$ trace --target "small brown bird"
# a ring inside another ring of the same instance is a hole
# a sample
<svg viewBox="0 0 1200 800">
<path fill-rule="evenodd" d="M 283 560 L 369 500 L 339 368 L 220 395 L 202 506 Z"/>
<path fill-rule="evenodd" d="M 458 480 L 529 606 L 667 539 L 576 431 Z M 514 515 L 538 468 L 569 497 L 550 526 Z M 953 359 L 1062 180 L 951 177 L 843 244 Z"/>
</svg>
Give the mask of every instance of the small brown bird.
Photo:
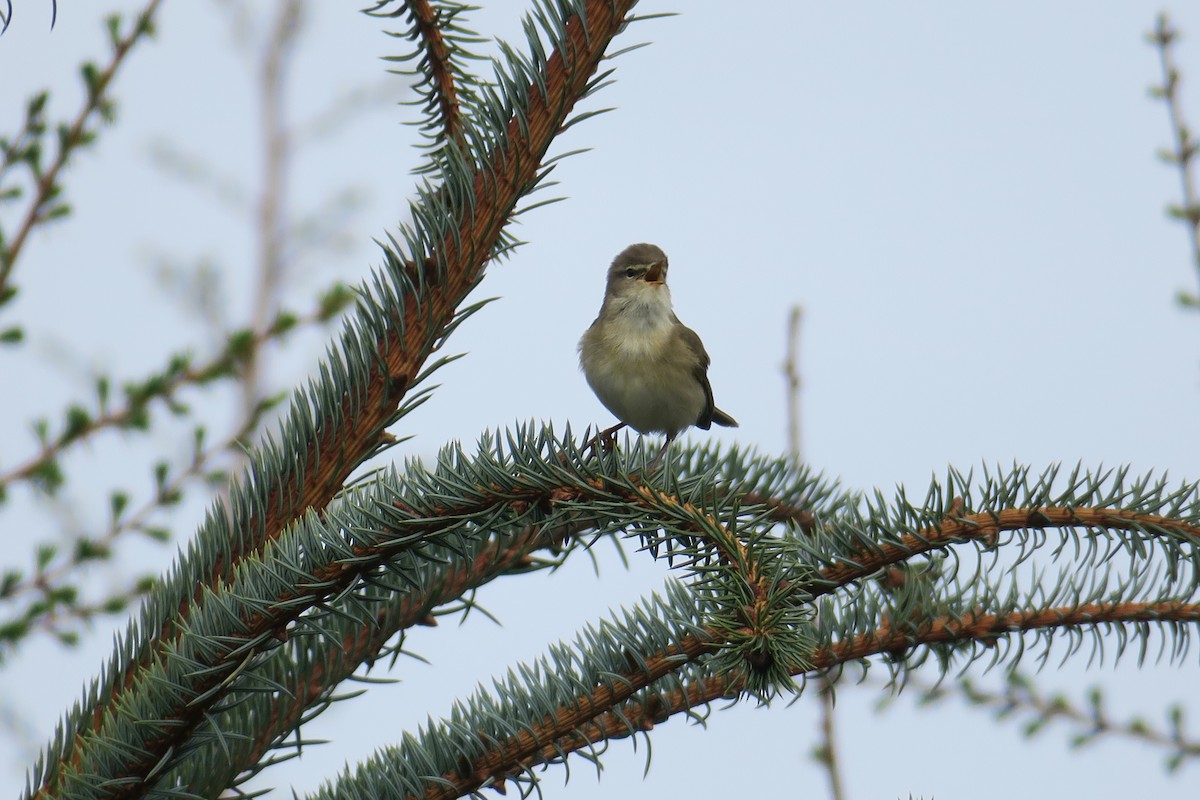
<svg viewBox="0 0 1200 800">
<path fill-rule="evenodd" d="M 622 423 L 604 432 L 609 435 L 626 424 L 642 434 L 655 432 L 667 434 L 663 450 L 685 429 L 693 425 L 706 430 L 713 424 L 737 428 L 737 421 L 715 406 L 707 371 L 710 359 L 698 335 L 682 324 L 673 312 L 669 288 L 666 284 L 668 260 L 663 250 L 652 244 L 641 243 L 629 246 L 613 260 L 608 272 L 606 292 L 599 315 L 579 342 L 580 362 L 587 381 L 598 398 Z"/>
</svg>

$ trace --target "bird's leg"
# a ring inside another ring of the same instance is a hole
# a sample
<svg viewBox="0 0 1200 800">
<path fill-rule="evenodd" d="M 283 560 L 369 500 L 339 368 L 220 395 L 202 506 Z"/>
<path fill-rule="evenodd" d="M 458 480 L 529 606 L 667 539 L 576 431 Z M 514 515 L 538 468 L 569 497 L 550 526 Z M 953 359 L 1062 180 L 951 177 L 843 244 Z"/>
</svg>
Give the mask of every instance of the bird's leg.
<svg viewBox="0 0 1200 800">
<path fill-rule="evenodd" d="M 668 433 L 661 449 L 646 467 L 646 474 L 653 473 L 657 469 L 668 451 L 670 446 L 677 434 L 675 433 Z"/>
</svg>

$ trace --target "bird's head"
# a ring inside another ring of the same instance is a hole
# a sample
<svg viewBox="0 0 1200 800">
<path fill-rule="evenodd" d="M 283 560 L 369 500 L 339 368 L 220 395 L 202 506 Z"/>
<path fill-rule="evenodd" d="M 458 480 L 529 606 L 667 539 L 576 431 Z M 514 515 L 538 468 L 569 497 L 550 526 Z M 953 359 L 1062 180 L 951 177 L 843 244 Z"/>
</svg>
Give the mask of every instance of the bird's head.
<svg viewBox="0 0 1200 800">
<path fill-rule="evenodd" d="M 608 271 L 606 300 L 642 303 L 670 303 L 666 285 L 668 262 L 666 254 L 656 245 L 644 243 L 632 244 L 616 256 Z"/>
</svg>

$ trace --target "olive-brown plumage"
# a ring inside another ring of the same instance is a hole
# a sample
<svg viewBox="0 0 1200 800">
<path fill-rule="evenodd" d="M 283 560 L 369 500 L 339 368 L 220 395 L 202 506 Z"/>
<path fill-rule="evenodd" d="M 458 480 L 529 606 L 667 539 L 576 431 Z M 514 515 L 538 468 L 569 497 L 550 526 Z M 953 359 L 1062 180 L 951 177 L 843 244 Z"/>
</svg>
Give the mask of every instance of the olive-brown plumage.
<svg viewBox="0 0 1200 800">
<path fill-rule="evenodd" d="M 589 384 L 604 406 L 623 422 L 641 433 L 666 433 L 668 443 L 690 425 L 708 429 L 714 424 L 735 428 L 738 422 L 715 406 L 707 371 L 711 361 L 698 335 L 680 322 L 673 312 L 667 280 L 668 259 L 660 248 L 650 243 L 630 245 L 616 257 L 609 268 L 604 301 L 598 316 L 579 341 L 580 363 Z"/>
</svg>

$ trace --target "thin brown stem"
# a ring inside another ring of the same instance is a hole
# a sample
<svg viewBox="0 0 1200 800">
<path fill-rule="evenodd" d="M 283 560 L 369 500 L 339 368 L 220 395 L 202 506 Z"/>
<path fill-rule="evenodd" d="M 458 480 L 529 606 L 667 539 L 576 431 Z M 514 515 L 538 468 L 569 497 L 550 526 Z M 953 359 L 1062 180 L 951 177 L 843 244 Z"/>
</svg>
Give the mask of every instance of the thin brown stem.
<svg viewBox="0 0 1200 800">
<path fill-rule="evenodd" d="M 1172 47 L 1178 36 L 1178 31 L 1171 26 L 1168 15 L 1164 12 L 1159 14 L 1154 31 L 1148 37 L 1159 53 L 1164 84 L 1154 88 L 1154 94 L 1163 100 L 1167 109 L 1171 128 L 1173 149 L 1165 157 L 1178 168 L 1183 203 L 1181 207 L 1171 209 L 1172 214 L 1188 225 L 1194 265 L 1200 274 L 1200 201 L 1197 197 L 1192 168 L 1197 152 L 1197 146 L 1184 119 L 1179 96 L 1180 73 L 1173 57 Z"/>
<path fill-rule="evenodd" d="M 802 460 L 801 435 L 800 391 L 802 384 L 799 361 L 801 327 L 803 319 L 803 308 L 799 305 L 794 305 L 790 311 L 788 320 L 787 345 L 784 367 L 786 386 L 788 432 L 788 454 L 798 462 Z"/>
<path fill-rule="evenodd" d="M 1087 707 L 1060 694 L 1048 696 L 1041 693 L 1027 676 L 1016 674 L 1009 676 L 1005 686 L 999 689 L 985 689 L 968 680 L 930 684 L 906 675 L 905 689 L 922 692 L 920 703 L 925 704 L 959 696 L 972 706 L 994 710 L 998 719 L 1017 719 L 1015 712 L 1026 712 L 1034 718 L 1027 730 L 1055 720 L 1064 721 L 1078 732 L 1072 736 L 1073 744 L 1080 745 L 1102 737 L 1121 737 L 1146 743 L 1170 752 L 1170 761 L 1200 758 L 1200 741 L 1184 734 L 1181 718 L 1171 723 L 1171 730 L 1152 726 L 1140 716 L 1123 720 L 1112 720 L 1103 709 L 1099 690 L 1095 690 Z"/>
<path fill-rule="evenodd" d="M 822 672 L 817 676 L 820 713 L 819 738 L 816 750 L 817 761 L 825 768 L 832 800 L 844 800 L 845 793 L 841 770 L 836 732 L 837 728 L 835 682 L 834 673 Z M 801 414 L 799 397 L 802 384 L 800 366 L 800 338 L 803 310 L 800 305 L 794 305 L 789 313 L 784 368 L 786 389 L 789 455 L 798 463 L 801 459 Z"/>
<path fill-rule="evenodd" d="M 303 0 L 287 0 L 280 5 L 264 55 L 259 80 L 263 170 L 255 229 L 258 239 L 257 279 L 250 327 L 256 330 L 265 327 L 278 311 L 279 297 L 285 278 L 284 238 L 286 223 L 285 201 L 291 148 L 284 104 L 287 82 L 288 65 L 302 25 Z M 262 398 L 262 348 L 252 347 L 247 352 L 241 375 L 241 417 L 246 420 L 254 416 Z"/>
</svg>

